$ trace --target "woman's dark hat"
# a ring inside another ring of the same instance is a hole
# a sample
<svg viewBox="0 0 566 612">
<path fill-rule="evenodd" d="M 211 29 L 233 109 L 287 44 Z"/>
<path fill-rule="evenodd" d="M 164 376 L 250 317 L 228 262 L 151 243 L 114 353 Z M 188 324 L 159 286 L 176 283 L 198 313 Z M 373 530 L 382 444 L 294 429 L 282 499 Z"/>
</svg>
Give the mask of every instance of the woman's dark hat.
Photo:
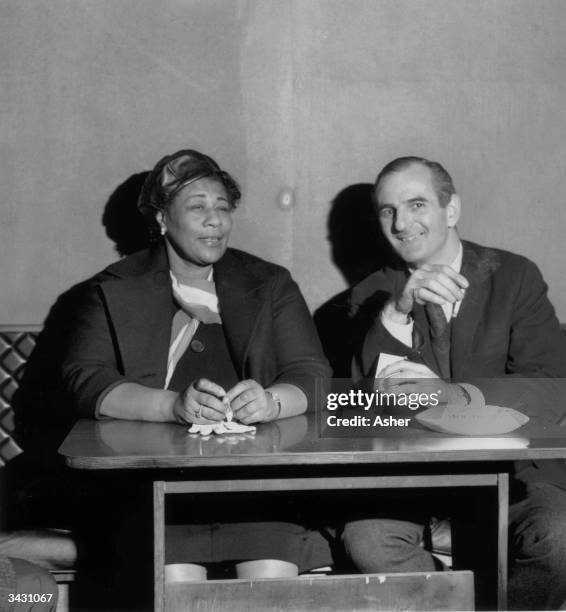
<svg viewBox="0 0 566 612">
<path fill-rule="evenodd" d="M 145 181 L 138 200 L 138 208 L 142 214 L 147 215 L 153 214 L 157 211 L 163 209 L 180 190 L 187 185 L 199 179 L 213 175 L 226 184 L 227 177 L 235 184 L 229 175 L 221 170 L 217 163 L 211 158 L 195 150 L 182 150 L 161 159 L 156 165 Z M 236 201 L 241 196 L 236 188 L 237 193 L 231 192 L 230 194 Z"/>
</svg>

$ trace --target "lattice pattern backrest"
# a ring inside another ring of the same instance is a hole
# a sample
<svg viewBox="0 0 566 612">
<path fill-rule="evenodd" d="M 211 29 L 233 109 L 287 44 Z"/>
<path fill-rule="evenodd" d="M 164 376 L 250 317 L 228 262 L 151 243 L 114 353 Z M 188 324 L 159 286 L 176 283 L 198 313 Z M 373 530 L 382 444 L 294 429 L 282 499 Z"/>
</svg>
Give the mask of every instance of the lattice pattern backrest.
<svg viewBox="0 0 566 612">
<path fill-rule="evenodd" d="M 3 465 L 22 451 L 10 435 L 14 428 L 14 417 L 11 404 L 12 398 L 17 389 L 22 376 L 25 364 L 35 346 L 37 337 L 40 327 L 36 326 L 21 327 L 11 326 L 0 326 L 0 465 Z"/>
</svg>

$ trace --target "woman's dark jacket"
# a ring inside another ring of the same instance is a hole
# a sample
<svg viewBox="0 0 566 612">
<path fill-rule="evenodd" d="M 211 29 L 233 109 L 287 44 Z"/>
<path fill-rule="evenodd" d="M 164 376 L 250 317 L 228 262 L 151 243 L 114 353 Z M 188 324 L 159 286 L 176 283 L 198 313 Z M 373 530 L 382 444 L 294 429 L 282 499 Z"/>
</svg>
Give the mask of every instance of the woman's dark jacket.
<svg viewBox="0 0 566 612">
<path fill-rule="evenodd" d="M 111 265 L 88 282 L 73 315 L 72 326 L 62 370 L 64 385 L 80 417 L 94 417 L 105 394 L 122 382 L 135 382 L 153 388 L 163 388 L 166 374 L 172 318 L 177 308 L 173 300 L 167 255 L 164 246 L 160 245 L 150 250 L 141 251 Z M 214 277 L 226 339 L 237 372 L 241 379 L 253 378 L 264 387 L 276 383 L 290 383 L 302 389 L 308 397 L 310 409 L 315 405 L 315 395 L 324 393 L 330 372 L 308 309 L 298 287 L 286 269 L 236 249 L 228 249 L 225 254 L 214 266 Z"/>
</svg>

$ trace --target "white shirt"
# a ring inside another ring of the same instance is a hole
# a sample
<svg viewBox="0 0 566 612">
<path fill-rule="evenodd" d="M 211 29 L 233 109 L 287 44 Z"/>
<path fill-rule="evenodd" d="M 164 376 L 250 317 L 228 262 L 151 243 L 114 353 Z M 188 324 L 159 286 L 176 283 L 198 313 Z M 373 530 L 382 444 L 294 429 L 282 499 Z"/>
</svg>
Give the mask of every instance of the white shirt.
<svg viewBox="0 0 566 612">
<path fill-rule="evenodd" d="M 168 356 L 167 369 L 164 389 L 168 389 L 169 385 L 177 364 L 180 359 L 189 345 L 195 334 L 199 325 L 199 320 L 191 317 L 182 310 L 178 310 L 174 316 L 172 326 L 172 331 Z M 190 301 L 203 304 L 216 309 L 218 312 L 218 301 L 216 296 L 212 297 L 199 289 L 181 285 L 170 270 L 170 274 L 173 286 Z M 213 281 L 213 271 L 212 267 L 206 280 Z"/>
</svg>

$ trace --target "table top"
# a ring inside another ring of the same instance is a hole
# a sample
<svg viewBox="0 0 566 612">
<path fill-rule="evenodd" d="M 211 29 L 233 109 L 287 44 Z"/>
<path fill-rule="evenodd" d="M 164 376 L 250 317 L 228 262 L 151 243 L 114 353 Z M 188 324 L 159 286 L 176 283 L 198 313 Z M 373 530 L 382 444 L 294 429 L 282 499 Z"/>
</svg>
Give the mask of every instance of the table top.
<svg viewBox="0 0 566 612">
<path fill-rule="evenodd" d="M 413 420 L 408 427 L 374 428 L 369 435 L 358 436 L 356 430 L 344 437 L 322 437 L 315 415 L 295 417 L 258 425 L 256 434 L 249 434 L 212 436 L 205 438 L 188 432 L 187 426 L 176 424 L 113 420 L 79 420 L 65 439 L 59 450 L 70 467 L 85 469 L 133 469 L 247 466 L 388 464 L 419 463 L 509 461 L 524 459 L 566 458 L 566 429 L 550 422 L 534 418 L 511 434 L 478 437 L 447 435 L 426 430 Z"/>
</svg>

